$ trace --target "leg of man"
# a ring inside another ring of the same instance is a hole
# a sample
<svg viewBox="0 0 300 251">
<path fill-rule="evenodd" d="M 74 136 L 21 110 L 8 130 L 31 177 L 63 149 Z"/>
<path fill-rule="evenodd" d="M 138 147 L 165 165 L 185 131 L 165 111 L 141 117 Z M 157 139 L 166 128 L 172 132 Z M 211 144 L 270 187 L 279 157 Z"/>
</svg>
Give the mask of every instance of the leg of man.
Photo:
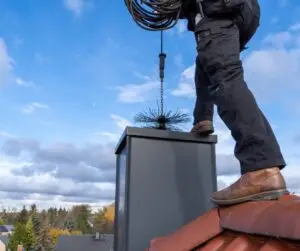
<svg viewBox="0 0 300 251">
<path fill-rule="evenodd" d="M 213 106 L 214 104 L 209 94 L 208 88 L 209 84 L 209 80 L 207 76 L 203 71 L 199 62 L 198 55 L 196 58 L 195 77 L 196 97 L 196 101 L 193 116 L 194 114 L 194 120 L 193 127 L 191 131 L 193 133 L 202 136 L 206 136 L 214 132 L 213 123 L 213 112 L 214 114 Z M 244 50 L 246 45 L 255 33 L 257 28 L 259 27 L 260 15 L 260 7 L 257 0 L 250 0 L 246 2 L 241 12 L 241 15 L 238 16 L 236 22 L 238 26 L 239 30 L 240 42 L 240 51 Z"/>
<path fill-rule="evenodd" d="M 208 135 L 214 132 L 213 123 L 214 104 L 210 96 L 208 91 L 209 81 L 207 77 L 204 73 L 199 62 L 198 55 L 196 58 L 195 77 L 194 77 L 196 93 L 196 101 L 194 110 L 193 114 L 194 118 L 193 127 L 191 131 L 192 133 L 202 135 Z"/>
<path fill-rule="evenodd" d="M 230 130 L 232 135 L 236 142 L 235 150 L 235 154 L 241 165 L 241 169 L 242 177 L 235 183 L 229 187 L 213 194 L 212 199 L 219 204 L 232 204 L 268 196 L 273 198 L 285 192 L 286 188 L 284 180 L 279 171 L 286 165 L 273 132 L 268 122 L 262 112 L 259 108 L 252 93 L 248 88 L 244 80 L 242 63 L 240 59 L 240 51 L 239 30 L 235 23 L 229 19 L 214 19 L 206 18 L 196 26 L 197 48 L 200 61 L 203 68 L 210 80 L 209 92 L 218 108 L 218 114 Z"/>
</svg>

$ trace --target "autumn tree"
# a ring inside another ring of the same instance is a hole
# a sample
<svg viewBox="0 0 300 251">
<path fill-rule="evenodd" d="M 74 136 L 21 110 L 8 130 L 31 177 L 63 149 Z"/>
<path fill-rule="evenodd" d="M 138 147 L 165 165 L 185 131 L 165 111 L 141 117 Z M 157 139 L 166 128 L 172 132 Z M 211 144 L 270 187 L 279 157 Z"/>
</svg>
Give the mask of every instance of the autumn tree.
<svg viewBox="0 0 300 251">
<path fill-rule="evenodd" d="M 36 238 L 35 249 L 38 250 L 53 251 L 54 249 L 54 247 L 52 239 L 49 233 L 49 227 L 46 225 L 44 225 L 40 230 L 38 235 L 36 235 Z"/>
<path fill-rule="evenodd" d="M 113 229 L 114 223 L 113 225 L 114 212 L 112 208 L 112 206 L 108 206 L 98 210 L 98 211 L 94 216 L 94 231 L 98 231 L 104 233 L 113 233 Z"/>
<path fill-rule="evenodd" d="M 66 229 L 50 228 L 49 230 L 49 234 L 52 240 L 53 244 L 56 244 L 57 242 L 58 237 L 62 235 L 70 235 L 70 232 Z"/>
<path fill-rule="evenodd" d="M 57 240 L 59 236 L 66 235 L 81 235 L 81 232 L 79 231 L 70 231 L 66 229 L 52 228 L 50 228 L 49 233 L 52 239 L 54 246 L 57 242 Z"/>
<path fill-rule="evenodd" d="M 112 204 L 105 207 L 106 212 L 105 214 L 105 218 L 110 221 L 113 222 L 115 217 L 115 204 Z"/>
</svg>

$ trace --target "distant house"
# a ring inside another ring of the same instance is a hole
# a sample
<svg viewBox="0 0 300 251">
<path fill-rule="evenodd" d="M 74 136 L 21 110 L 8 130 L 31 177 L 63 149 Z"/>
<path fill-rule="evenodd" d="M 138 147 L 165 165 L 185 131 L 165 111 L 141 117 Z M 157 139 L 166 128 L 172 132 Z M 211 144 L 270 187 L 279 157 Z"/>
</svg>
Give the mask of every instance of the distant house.
<svg viewBox="0 0 300 251">
<path fill-rule="evenodd" d="M 12 225 L 0 225 L 0 235 L 7 235 L 13 232 L 14 228 L 14 226 Z"/>
<path fill-rule="evenodd" d="M 108 234 L 101 235 L 97 234 L 99 235 L 80 235 L 60 236 L 58 239 L 55 251 L 80 251 L 84 250 L 91 251 L 113 251 L 113 235 L 106 235 Z"/>
<path fill-rule="evenodd" d="M 0 251 L 6 251 L 6 247 L 8 243 L 8 235 L 3 235 L 1 236 L 0 237 Z"/>
</svg>

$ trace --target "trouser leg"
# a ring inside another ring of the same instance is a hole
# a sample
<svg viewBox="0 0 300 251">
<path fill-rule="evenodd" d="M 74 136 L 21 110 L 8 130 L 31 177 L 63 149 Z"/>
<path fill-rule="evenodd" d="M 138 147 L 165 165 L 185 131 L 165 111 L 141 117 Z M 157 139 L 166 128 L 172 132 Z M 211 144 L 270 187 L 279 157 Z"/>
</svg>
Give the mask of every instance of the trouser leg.
<svg viewBox="0 0 300 251">
<path fill-rule="evenodd" d="M 259 108 L 252 93 L 248 88 L 244 80 L 243 68 L 240 58 L 240 49 L 239 32 L 238 28 L 232 20 L 215 20 L 206 18 L 196 27 L 197 47 L 198 55 L 202 67 L 210 79 L 209 84 L 209 93 L 214 102 L 217 106 L 219 115 L 230 130 L 232 135 L 236 142 L 235 149 L 235 154 L 241 165 L 241 170 L 242 174 L 248 172 L 271 167 L 278 166 L 282 168 L 286 165 L 274 134 L 267 120 L 262 112 Z"/>
<path fill-rule="evenodd" d="M 196 101 L 194 111 L 193 116 L 194 114 L 194 120 L 193 125 L 205 120 L 213 121 L 214 104 L 209 94 L 208 88 L 209 84 L 209 81 L 207 77 L 204 73 L 199 62 L 199 59 L 197 55 L 196 59 L 195 76 Z"/>
</svg>

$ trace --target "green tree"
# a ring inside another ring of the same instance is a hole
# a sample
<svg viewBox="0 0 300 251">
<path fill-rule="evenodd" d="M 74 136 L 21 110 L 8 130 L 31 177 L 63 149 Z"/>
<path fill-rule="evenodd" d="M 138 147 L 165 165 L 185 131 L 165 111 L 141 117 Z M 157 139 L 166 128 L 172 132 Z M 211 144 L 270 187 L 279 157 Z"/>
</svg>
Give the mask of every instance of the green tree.
<svg viewBox="0 0 300 251">
<path fill-rule="evenodd" d="M 76 225 L 74 221 L 71 217 L 66 217 L 68 218 L 64 221 L 64 225 L 63 228 L 69 231 L 73 231 L 76 230 Z"/>
<path fill-rule="evenodd" d="M 72 217 L 76 224 L 77 230 L 80 230 L 83 234 L 87 234 L 92 232 L 91 226 L 89 225 L 88 220 L 88 219 L 91 214 L 91 210 L 89 206 L 90 205 L 77 205 L 79 206 L 74 206 L 72 209 Z"/>
<path fill-rule="evenodd" d="M 7 222 L 7 213 L 6 209 L 2 209 L 1 216 L 1 218 L 4 224 L 5 223 Z"/>
<path fill-rule="evenodd" d="M 14 233 L 10 236 L 8 245 L 8 249 L 13 250 L 17 250 L 17 246 L 19 245 L 23 245 L 26 249 L 27 247 L 27 233 L 25 225 L 20 223 L 17 223 L 15 226 Z"/>
<path fill-rule="evenodd" d="M 36 204 L 32 204 L 30 207 L 30 214 L 31 214 L 37 211 L 37 207 Z"/>
<path fill-rule="evenodd" d="M 31 218 L 32 222 L 32 228 L 35 239 L 34 247 L 34 251 L 35 250 L 52 251 L 54 249 L 52 239 L 49 233 L 49 227 L 47 226 L 45 221 L 43 221 L 41 215 L 39 215 L 36 211 L 32 214 Z M 30 222 L 27 223 L 30 224 Z"/>
<path fill-rule="evenodd" d="M 34 212 L 31 216 L 33 231 L 34 235 L 37 236 L 38 236 L 42 227 L 42 222 L 40 217 L 38 213 L 36 212 Z"/>
<path fill-rule="evenodd" d="M 0 225 L 5 225 L 4 220 L 3 222 L 2 218 L 0 218 Z"/>
<path fill-rule="evenodd" d="M 30 216 L 27 222 L 26 227 L 26 237 L 27 235 L 26 242 L 27 240 L 26 245 L 28 250 L 31 250 L 34 246 L 36 242 L 36 239 L 33 227 L 32 216 Z"/>
<path fill-rule="evenodd" d="M 99 209 L 97 213 L 95 214 L 94 219 L 93 226 L 94 224 L 94 230 L 98 232 L 103 232 L 104 230 L 104 229 L 106 222 L 105 215 L 106 211 L 105 208 L 103 209 Z"/>
<path fill-rule="evenodd" d="M 47 215 L 48 213 L 48 221 L 50 225 L 50 226 L 55 227 L 58 219 L 58 213 L 56 208 L 52 208 L 51 206 L 48 210 Z"/>
<path fill-rule="evenodd" d="M 18 216 L 17 221 L 18 222 L 22 224 L 26 224 L 26 223 L 28 220 L 28 212 L 25 206 L 24 205 L 21 211 Z"/>
</svg>

